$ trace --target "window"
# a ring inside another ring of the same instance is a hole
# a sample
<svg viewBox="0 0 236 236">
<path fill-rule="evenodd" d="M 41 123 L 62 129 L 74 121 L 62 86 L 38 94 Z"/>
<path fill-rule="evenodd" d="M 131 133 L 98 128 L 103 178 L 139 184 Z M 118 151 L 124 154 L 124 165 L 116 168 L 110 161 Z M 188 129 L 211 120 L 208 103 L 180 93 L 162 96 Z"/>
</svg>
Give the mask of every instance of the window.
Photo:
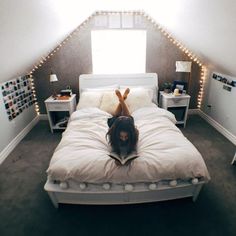
<svg viewBox="0 0 236 236">
<path fill-rule="evenodd" d="M 145 73 L 146 69 L 146 30 L 95 30 L 91 32 L 92 48 L 92 52 L 93 74 L 104 74 L 127 73 Z"/>
</svg>

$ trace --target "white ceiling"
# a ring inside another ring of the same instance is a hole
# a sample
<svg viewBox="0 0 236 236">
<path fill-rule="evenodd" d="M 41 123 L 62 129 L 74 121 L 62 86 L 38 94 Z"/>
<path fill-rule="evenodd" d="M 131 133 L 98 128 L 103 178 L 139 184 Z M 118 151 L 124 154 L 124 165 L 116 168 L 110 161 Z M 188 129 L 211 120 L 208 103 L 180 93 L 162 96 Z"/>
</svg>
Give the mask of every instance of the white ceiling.
<svg viewBox="0 0 236 236">
<path fill-rule="evenodd" d="M 234 58 L 236 51 L 235 41 L 236 37 L 236 0 L 126 0 L 85 0 L 87 1 L 78 0 L 0 0 L 0 82 L 6 81 L 20 75 L 30 72 L 33 66 L 37 62 L 50 51 L 83 21 L 96 11 L 103 10 L 115 10 L 119 11 L 130 10 L 136 11 L 141 10 L 145 12 L 153 18 L 177 39 L 200 58 L 203 63 L 207 65 L 210 69 L 236 77 L 236 64 Z"/>
</svg>

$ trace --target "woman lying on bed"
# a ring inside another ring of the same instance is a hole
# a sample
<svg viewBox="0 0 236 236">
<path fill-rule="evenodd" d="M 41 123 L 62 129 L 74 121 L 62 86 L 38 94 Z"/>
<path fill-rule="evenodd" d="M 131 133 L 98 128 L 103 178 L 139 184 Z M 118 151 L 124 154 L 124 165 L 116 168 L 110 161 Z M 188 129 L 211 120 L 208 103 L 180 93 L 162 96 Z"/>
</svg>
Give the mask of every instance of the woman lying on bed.
<svg viewBox="0 0 236 236">
<path fill-rule="evenodd" d="M 109 144 L 111 145 L 113 152 L 117 153 L 120 156 L 124 157 L 136 150 L 136 144 L 137 146 L 139 132 L 135 126 L 133 117 L 132 117 L 126 104 L 125 101 L 131 89 L 127 88 L 122 96 L 119 90 L 115 91 L 117 96 L 119 100 L 119 103 L 115 111 L 115 115 L 111 118 L 109 118 L 107 124 L 108 122 L 109 129 L 106 135 L 107 136 L 109 140 Z"/>
</svg>

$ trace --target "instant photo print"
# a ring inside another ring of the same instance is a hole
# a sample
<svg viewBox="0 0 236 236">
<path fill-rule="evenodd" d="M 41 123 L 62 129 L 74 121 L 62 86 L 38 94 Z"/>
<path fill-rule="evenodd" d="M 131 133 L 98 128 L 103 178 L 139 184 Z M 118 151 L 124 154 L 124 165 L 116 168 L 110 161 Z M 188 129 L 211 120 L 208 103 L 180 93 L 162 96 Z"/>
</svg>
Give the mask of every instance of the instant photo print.
<svg viewBox="0 0 236 236">
<path fill-rule="evenodd" d="M 30 80 L 29 76 L 24 76 L 16 78 L 10 81 L 4 82 L 6 83 L 1 84 L 1 92 L 3 96 L 3 100 L 7 116 L 10 122 L 12 120 L 19 115 L 24 111 L 24 109 L 28 108 L 33 105 L 36 102 L 33 98 Z"/>
</svg>

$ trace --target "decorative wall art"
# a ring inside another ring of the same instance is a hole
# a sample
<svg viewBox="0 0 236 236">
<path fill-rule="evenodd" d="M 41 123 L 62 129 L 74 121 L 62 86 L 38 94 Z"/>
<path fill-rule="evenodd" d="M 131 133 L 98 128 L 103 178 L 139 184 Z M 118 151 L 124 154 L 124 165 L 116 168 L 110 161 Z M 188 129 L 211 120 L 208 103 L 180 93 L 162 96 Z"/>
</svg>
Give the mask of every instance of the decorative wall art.
<svg viewBox="0 0 236 236">
<path fill-rule="evenodd" d="M 228 76 L 225 76 L 221 74 L 213 73 L 212 76 L 212 78 L 221 82 L 229 85 L 233 87 L 236 87 L 236 79 L 235 81 L 232 77 Z"/>
<path fill-rule="evenodd" d="M 8 119 L 11 121 L 26 109 L 28 108 L 35 103 L 35 99 L 33 95 L 32 86 L 30 81 L 30 77 L 26 75 L 27 76 L 22 76 L 12 80 L 5 82 L 1 84 L 1 93 L 2 91 L 4 105 L 7 113 Z"/>
</svg>

